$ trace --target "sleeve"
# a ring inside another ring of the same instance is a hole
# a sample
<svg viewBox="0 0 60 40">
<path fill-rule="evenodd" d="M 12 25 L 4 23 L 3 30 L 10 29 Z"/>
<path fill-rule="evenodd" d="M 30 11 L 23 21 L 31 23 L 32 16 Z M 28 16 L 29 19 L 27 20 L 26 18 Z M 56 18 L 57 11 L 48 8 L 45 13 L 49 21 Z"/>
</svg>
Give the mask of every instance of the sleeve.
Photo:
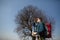
<svg viewBox="0 0 60 40">
<path fill-rule="evenodd" d="M 33 23 L 32 26 L 32 31 L 34 32 L 35 23 Z"/>
<path fill-rule="evenodd" d="M 47 31 L 47 28 L 43 22 L 44 31 Z"/>
</svg>

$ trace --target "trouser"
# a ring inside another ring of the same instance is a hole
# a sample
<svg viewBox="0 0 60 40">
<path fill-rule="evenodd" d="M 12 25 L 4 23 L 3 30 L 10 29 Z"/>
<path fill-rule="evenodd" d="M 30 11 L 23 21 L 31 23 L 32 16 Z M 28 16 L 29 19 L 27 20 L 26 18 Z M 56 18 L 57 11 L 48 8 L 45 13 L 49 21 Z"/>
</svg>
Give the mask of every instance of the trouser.
<svg viewBox="0 0 60 40">
<path fill-rule="evenodd" d="M 36 37 L 32 36 L 32 40 L 35 40 L 35 38 Z"/>
<path fill-rule="evenodd" d="M 41 40 L 45 40 L 46 36 L 46 31 L 41 31 L 43 32 L 38 32 L 38 33 L 40 36 Z"/>
</svg>

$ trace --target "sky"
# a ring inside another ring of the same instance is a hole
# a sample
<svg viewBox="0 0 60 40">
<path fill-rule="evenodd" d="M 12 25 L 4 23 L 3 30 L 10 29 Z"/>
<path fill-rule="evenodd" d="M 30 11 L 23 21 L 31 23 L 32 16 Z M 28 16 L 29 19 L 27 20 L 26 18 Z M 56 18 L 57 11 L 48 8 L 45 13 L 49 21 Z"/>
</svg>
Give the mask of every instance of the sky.
<svg viewBox="0 0 60 40">
<path fill-rule="evenodd" d="M 54 33 L 53 32 L 54 38 L 55 40 L 59 40 L 60 38 L 59 39 L 60 35 L 60 30 L 59 32 L 60 26 L 59 28 L 60 24 L 60 1 L 58 0 L 0 0 L 0 38 L 4 40 L 8 40 L 6 39 L 11 40 L 19 40 L 19 38 L 16 32 L 14 32 L 15 29 L 17 25 L 16 24 L 14 20 L 15 20 L 15 16 L 18 14 L 18 10 L 19 11 L 25 7 L 29 5 L 32 5 L 40 9 L 41 11 L 42 9 L 44 13 L 45 12 L 47 16 L 51 17 L 52 16 L 55 20 L 55 26 L 54 24 L 55 28 Z"/>
</svg>

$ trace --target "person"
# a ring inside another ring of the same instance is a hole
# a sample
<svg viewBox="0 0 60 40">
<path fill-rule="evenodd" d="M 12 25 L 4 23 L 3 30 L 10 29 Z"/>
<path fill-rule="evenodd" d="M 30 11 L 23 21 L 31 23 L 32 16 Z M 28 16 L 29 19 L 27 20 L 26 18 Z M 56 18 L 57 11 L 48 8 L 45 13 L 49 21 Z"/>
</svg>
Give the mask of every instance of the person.
<svg viewBox="0 0 60 40">
<path fill-rule="evenodd" d="M 48 22 L 45 23 L 45 24 L 47 28 L 47 38 L 51 38 L 51 30 L 52 28 L 50 23 Z"/>
<path fill-rule="evenodd" d="M 33 25 L 34 28 L 34 32 L 38 32 L 36 33 L 39 34 L 41 38 L 45 39 L 46 30 L 45 25 L 42 21 L 42 18 L 35 18 Z"/>
</svg>

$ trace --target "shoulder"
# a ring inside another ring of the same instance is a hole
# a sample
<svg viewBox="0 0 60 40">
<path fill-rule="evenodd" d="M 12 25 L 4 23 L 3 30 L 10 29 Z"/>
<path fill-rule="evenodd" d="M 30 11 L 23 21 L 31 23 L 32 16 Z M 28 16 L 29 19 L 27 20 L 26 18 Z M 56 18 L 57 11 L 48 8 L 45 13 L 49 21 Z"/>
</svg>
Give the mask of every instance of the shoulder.
<svg viewBox="0 0 60 40">
<path fill-rule="evenodd" d="M 35 25 L 35 21 L 34 23 L 31 25 Z"/>
<path fill-rule="evenodd" d="M 46 24 L 44 22 L 40 22 L 44 25 Z"/>
</svg>

